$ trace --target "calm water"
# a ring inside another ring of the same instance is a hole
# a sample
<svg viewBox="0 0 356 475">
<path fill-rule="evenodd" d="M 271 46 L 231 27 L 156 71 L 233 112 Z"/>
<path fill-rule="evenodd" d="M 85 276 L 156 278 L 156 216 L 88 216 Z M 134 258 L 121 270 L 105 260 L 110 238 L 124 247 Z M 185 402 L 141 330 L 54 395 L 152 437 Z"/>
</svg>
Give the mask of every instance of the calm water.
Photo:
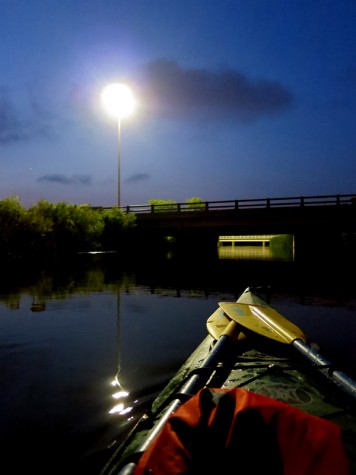
<svg viewBox="0 0 356 475">
<path fill-rule="evenodd" d="M 344 264 L 332 268 L 328 262 L 299 266 L 292 262 L 273 261 L 266 255 L 256 256 L 256 249 L 252 249 L 254 256 L 224 254 L 217 260 L 141 260 L 134 257 L 124 262 L 115 255 L 83 255 L 70 262 L 45 267 L 34 264 L 30 266 L 20 262 L 4 267 L 0 281 L 0 333 L 1 395 L 0 418 L 1 447 L 0 474 L 17 474 L 24 470 L 37 473 L 98 474 L 105 458 L 110 455 L 110 446 L 119 440 L 157 392 L 167 381 L 206 334 L 205 322 L 221 300 L 234 301 L 247 286 L 270 286 L 270 300 L 277 309 L 304 329 L 312 341 L 320 344 L 320 352 L 356 377 L 356 288 L 346 277 Z M 125 399 L 115 398 L 121 389 L 132 395 Z"/>
</svg>

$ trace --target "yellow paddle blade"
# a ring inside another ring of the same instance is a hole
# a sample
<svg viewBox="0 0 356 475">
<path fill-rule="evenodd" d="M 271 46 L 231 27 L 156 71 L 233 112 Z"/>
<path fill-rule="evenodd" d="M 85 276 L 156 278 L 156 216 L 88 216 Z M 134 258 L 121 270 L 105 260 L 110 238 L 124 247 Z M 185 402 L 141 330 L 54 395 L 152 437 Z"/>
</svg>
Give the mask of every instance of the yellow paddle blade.
<svg viewBox="0 0 356 475">
<path fill-rule="evenodd" d="M 284 317 L 274 309 L 269 307 L 258 305 L 252 305 L 233 302 L 222 302 L 218 304 L 228 317 L 243 327 L 258 334 L 282 343 L 291 344 L 294 340 L 299 339 L 306 342 L 306 337 L 302 330 Z"/>
<path fill-rule="evenodd" d="M 222 310 L 219 308 L 209 317 L 206 324 L 209 334 L 217 341 L 222 335 L 226 335 L 230 336 L 234 340 L 238 340 L 246 337 L 240 332 L 241 327 L 235 323 L 231 326 L 232 320 L 227 318 Z"/>
</svg>

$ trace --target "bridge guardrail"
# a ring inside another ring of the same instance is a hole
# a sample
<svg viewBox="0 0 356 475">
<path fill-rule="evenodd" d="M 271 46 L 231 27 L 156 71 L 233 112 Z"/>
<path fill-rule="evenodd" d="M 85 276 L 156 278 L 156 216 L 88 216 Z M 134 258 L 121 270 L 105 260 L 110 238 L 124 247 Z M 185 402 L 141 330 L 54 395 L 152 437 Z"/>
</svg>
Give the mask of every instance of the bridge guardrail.
<svg viewBox="0 0 356 475">
<path fill-rule="evenodd" d="M 317 206 L 329 206 L 352 205 L 356 206 L 356 194 L 340 194 L 336 195 L 324 195 L 310 196 L 288 197 L 247 199 L 237 200 L 211 201 L 192 203 L 177 203 L 149 204 L 131 205 L 120 208 L 125 214 L 151 214 L 155 213 L 176 212 L 176 213 L 194 211 L 239 210 L 237 209 L 256 208 L 296 207 Z"/>
</svg>

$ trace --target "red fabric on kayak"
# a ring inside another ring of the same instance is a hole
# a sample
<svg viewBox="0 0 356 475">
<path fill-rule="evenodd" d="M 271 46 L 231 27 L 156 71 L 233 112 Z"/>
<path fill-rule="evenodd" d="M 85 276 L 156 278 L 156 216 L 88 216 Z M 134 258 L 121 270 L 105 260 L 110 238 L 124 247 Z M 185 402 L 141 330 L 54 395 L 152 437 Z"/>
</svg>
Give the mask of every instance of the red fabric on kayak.
<svg viewBox="0 0 356 475">
<path fill-rule="evenodd" d="M 349 466 L 341 440 L 341 430 L 338 425 L 315 416 L 309 415 L 287 404 L 238 388 L 229 390 L 217 389 L 202 389 L 170 416 L 162 431 L 140 459 L 135 471 L 135 475 L 171 475 L 201 473 L 213 474 L 229 472 L 239 474 L 260 474 L 266 471 L 275 475 L 350 475 Z"/>
</svg>

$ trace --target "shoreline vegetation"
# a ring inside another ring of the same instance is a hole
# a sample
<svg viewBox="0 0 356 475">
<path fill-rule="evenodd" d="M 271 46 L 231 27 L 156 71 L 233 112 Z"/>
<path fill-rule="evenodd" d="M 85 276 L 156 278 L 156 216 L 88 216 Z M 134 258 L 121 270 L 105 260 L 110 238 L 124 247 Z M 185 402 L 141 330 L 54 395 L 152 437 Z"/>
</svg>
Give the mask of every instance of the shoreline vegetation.
<svg viewBox="0 0 356 475">
<path fill-rule="evenodd" d="M 25 209 L 16 195 L 0 201 L 0 257 L 25 257 L 41 255 L 45 256 L 92 251 L 115 249 L 128 235 L 135 226 L 135 216 L 131 214 L 125 214 L 117 208 L 98 210 L 86 205 L 69 204 L 62 202 L 53 204 L 45 200 L 40 200 L 29 208 Z"/>
<path fill-rule="evenodd" d="M 63 202 L 51 203 L 44 199 L 40 200 L 27 209 L 22 206 L 19 196 L 12 196 L 0 201 L 0 258 L 57 257 L 72 255 L 85 252 L 118 252 L 133 246 L 137 248 L 134 242 L 141 242 L 136 231 L 136 215 L 124 213 L 119 207 L 105 208 L 95 208 L 87 204 L 72 204 Z M 271 240 L 270 247 L 276 253 L 291 253 L 293 245 L 293 235 L 280 235 Z M 356 233 L 341 234 L 339 242 L 342 254 L 356 255 Z M 171 236 L 165 236 L 163 241 L 157 242 L 155 247 L 163 251 L 175 250 L 175 238 Z M 200 198 L 194 197 L 186 200 L 187 206 L 187 211 L 196 209 L 204 205 Z M 151 199 L 148 204 L 163 206 L 165 209 L 176 205 L 175 201 Z"/>
<path fill-rule="evenodd" d="M 63 202 L 51 203 L 44 199 L 40 200 L 27 209 L 22 206 L 19 196 L 12 196 L 0 201 L 0 257 L 60 256 L 64 254 L 76 254 L 80 252 L 99 251 L 118 251 L 133 241 L 136 224 L 136 218 L 134 214 L 126 214 L 117 207 L 107 208 L 94 208 L 87 204 L 80 205 Z M 185 201 L 193 210 L 202 205 L 202 199 L 193 197 Z M 155 200 L 149 200 L 149 204 L 172 206 L 175 202 L 171 200 Z"/>
</svg>

